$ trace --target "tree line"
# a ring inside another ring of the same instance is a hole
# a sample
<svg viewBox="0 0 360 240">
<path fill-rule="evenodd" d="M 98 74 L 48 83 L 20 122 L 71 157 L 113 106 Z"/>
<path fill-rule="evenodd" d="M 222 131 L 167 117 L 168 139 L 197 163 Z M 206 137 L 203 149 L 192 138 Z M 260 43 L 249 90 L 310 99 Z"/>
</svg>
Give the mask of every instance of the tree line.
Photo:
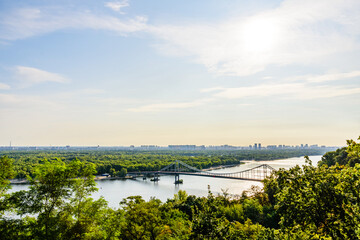
<svg viewBox="0 0 360 240">
<path fill-rule="evenodd" d="M 14 170 L 16 178 L 25 178 L 27 175 L 34 176 L 34 169 L 38 166 L 43 164 L 45 160 L 52 161 L 59 159 L 66 163 L 69 163 L 77 159 L 81 162 L 95 164 L 96 175 L 107 173 L 117 176 L 125 176 L 126 172 L 143 171 L 156 171 L 168 165 L 176 160 L 180 160 L 190 165 L 199 169 L 204 169 L 215 166 L 239 164 L 241 160 L 269 160 L 303 156 L 306 155 L 321 155 L 325 153 L 323 149 L 287 149 L 285 150 L 242 150 L 224 151 L 220 150 L 216 151 L 167 151 L 163 150 L 155 151 L 136 151 L 114 150 L 79 150 L 75 151 L 71 150 L 58 150 L 60 151 L 48 150 L 14 151 L 0 152 L 0 156 L 7 156 L 13 159 Z"/>
</svg>

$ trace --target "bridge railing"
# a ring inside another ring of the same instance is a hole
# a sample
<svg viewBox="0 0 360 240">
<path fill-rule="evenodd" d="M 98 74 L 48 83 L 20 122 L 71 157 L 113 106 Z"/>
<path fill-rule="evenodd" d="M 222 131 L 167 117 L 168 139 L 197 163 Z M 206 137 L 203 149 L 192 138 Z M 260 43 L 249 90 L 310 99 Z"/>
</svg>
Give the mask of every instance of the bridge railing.
<svg viewBox="0 0 360 240">
<path fill-rule="evenodd" d="M 223 177 L 239 178 L 258 179 L 263 179 L 266 177 L 270 176 L 272 171 L 276 170 L 270 166 L 266 164 L 263 164 L 250 169 L 243 170 L 238 172 L 224 173 L 216 173 L 208 171 L 200 170 L 185 163 L 181 161 L 177 160 L 176 161 L 165 167 L 160 170 L 159 172 L 172 172 L 176 173 L 187 172 L 194 172 L 198 173 L 202 175 L 207 175 Z"/>
</svg>

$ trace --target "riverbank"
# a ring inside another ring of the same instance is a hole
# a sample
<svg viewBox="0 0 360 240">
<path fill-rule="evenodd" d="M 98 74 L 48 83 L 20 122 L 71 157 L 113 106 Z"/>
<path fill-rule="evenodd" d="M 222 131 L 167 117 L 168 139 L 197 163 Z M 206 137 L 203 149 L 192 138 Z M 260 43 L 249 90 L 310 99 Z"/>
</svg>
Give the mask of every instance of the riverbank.
<svg viewBox="0 0 360 240">
<path fill-rule="evenodd" d="M 94 179 L 95 181 L 112 180 L 122 180 L 131 179 L 135 178 L 133 176 L 117 177 L 104 176 L 100 175 L 96 175 Z M 238 166 L 245 163 L 240 162 L 239 164 L 224 165 L 211 167 L 210 168 L 202 169 L 202 171 L 209 171 L 221 169 L 229 168 Z M 11 185 L 16 185 L 29 184 L 29 181 L 26 179 L 11 179 L 10 182 Z"/>
<path fill-rule="evenodd" d="M 133 177 L 132 176 L 118 177 L 112 177 L 102 176 L 98 175 L 100 176 L 95 176 L 94 180 L 96 181 L 109 180 L 120 180 L 133 179 Z M 10 185 L 18 185 L 29 184 L 29 181 L 26 179 L 11 179 L 10 181 Z"/>
</svg>

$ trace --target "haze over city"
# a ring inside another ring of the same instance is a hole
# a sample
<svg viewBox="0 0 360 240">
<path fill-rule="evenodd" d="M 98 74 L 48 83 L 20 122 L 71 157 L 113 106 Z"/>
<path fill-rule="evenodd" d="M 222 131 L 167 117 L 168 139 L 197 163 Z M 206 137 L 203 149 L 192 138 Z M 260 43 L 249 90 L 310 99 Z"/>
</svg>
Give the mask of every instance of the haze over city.
<svg viewBox="0 0 360 240">
<path fill-rule="evenodd" d="M 8 146 L 11 140 L 13 146 L 48 146 L 53 145 L 90 146 L 166 145 L 177 144 L 246 146 L 256 143 L 267 145 L 285 145 L 315 144 L 331 146 L 345 146 L 345 139 L 356 139 L 360 134 L 360 0 L 311 0 L 204 1 L 125 1 L 66 0 L 54 1 L 32 0 L 22 1 L 0 0 L 0 146 Z"/>
</svg>

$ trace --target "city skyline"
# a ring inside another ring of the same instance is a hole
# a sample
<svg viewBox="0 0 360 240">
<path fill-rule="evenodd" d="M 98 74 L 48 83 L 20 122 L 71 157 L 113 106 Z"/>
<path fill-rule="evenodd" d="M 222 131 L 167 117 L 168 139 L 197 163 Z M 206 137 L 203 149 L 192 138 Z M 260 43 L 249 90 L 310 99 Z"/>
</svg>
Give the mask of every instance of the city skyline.
<svg viewBox="0 0 360 240">
<path fill-rule="evenodd" d="M 281 144 L 278 145 L 274 144 L 262 145 L 262 143 L 257 143 L 246 145 L 231 145 L 227 144 L 217 145 L 205 145 L 203 144 L 199 145 L 191 144 L 171 145 L 173 144 L 165 145 L 157 145 L 151 144 L 147 145 L 141 144 L 143 145 L 132 145 L 134 144 L 126 145 L 117 145 L 107 146 L 93 145 L 95 146 L 87 145 L 89 146 L 83 145 L 47 145 L 49 146 L 43 145 L 14 145 L 10 142 L 8 146 L 4 145 L 0 145 L 0 150 L 3 149 L 31 148 L 59 148 L 63 149 L 78 148 L 141 148 L 145 149 L 165 148 L 174 149 L 179 148 L 183 149 L 188 148 L 195 148 L 199 149 L 203 148 L 212 149 L 220 148 L 224 148 L 251 149 L 257 150 L 266 149 L 282 149 L 297 148 L 301 149 L 306 148 L 338 148 L 346 146 L 344 145 L 334 146 L 330 146 L 318 144 L 311 144 L 303 143 L 295 145 Z"/>
<path fill-rule="evenodd" d="M 15 146 L 78 146 L 179 145 L 185 144 L 246 146 L 253 143 L 298 145 L 302 143 L 344 147 L 347 139 L 357 139 L 360 134 L 360 57 L 360 2 L 356 0 L 343 1 L 337 0 L 294 0 L 220 1 L 209 0 L 172 2 L 124 0 L 114 1 L 80 0 L 76 1 L 2 0 L 0 4 L 0 146 L 8 146 L 10 141 Z"/>
</svg>

